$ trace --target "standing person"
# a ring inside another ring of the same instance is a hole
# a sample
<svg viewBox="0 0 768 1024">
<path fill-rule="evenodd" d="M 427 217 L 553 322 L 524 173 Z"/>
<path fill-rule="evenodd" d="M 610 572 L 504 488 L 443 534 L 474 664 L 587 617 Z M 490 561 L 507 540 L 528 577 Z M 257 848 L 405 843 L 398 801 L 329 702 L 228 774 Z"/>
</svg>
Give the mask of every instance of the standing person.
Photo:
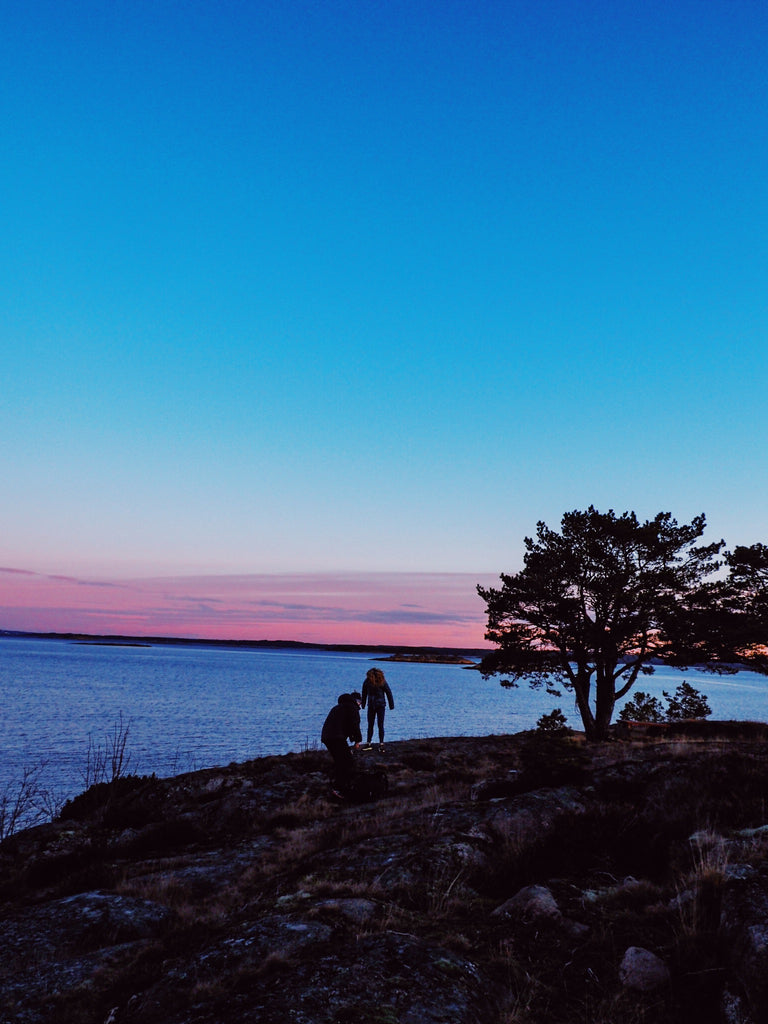
<svg viewBox="0 0 768 1024">
<path fill-rule="evenodd" d="M 352 753 L 347 741 L 351 740 L 357 749 L 361 744 L 360 717 L 361 695 L 357 692 L 341 694 L 338 698 L 337 703 L 328 714 L 322 729 L 321 740 L 331 754 L 334 764 L 334 795 L 342 799 L 349 790 L 355 769 Z"/>
<path fill-rule="evenodd" d="M 368 703 L 367 719 L 367 740 L 365 749 L 371 749 L 371 745 L 374 728 L 374 724 L 378 723 L 379 749 L 384 751 L 384 722 L 387 701 L 391 710 L 395 709 L 393 695 L 382 671 L 377 668 L 372 668 L 367 672 L 362 691 L 362 707 L 365 708 Z"/>
</svg>

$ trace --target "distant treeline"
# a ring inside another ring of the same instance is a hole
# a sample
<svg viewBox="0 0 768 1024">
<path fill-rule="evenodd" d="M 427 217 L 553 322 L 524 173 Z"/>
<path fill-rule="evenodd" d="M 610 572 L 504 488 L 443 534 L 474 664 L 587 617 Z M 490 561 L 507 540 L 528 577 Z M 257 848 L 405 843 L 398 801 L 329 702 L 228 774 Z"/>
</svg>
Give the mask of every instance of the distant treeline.
<svg viewBox="0 0 768 1024">
<path fill-rule="evenodd" d="M 55 639 L 83 643 L 121 646 L 171 645 L 258 649 L 298 649 L 337 652 L 367 652 L 385 654 L 405 653 L 438 656 L 462 654 L 480 657 L 488 653 L 489 648 L 459 648 L 420 646 L 380 645 L 324 644 L 282 640 L 245 640 L 195 639 L 180 637 L 172 637 L 83 634 L 79 633 L 33 632 L 0 630 L 0 636 L 30 639 Z"/>
</svg>

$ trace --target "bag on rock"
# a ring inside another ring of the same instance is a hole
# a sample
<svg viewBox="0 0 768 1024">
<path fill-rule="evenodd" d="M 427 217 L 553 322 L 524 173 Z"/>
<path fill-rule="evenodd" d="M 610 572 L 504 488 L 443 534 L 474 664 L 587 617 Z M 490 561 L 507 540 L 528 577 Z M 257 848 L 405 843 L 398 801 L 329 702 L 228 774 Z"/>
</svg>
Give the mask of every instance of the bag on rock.
<svg viewBox="0 0 768 1024">
<path fill-rule="evenodd" d="M 346 798 L 352 802 L 369 802 L 380 798 L 386 795 L 389 788 L 388 777 L 385 769 L 380 768 L 357 772 L 351 782 Z"/>
</svg>

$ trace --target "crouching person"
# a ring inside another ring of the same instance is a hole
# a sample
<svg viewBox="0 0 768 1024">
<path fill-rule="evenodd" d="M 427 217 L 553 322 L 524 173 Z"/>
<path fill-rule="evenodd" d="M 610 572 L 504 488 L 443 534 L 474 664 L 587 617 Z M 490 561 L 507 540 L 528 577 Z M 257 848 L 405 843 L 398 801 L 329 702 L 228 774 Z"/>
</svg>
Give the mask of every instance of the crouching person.
<svg viewBox="0 0 768 1024">
<path fill-rule="evenodd" d="M 329 713 L 324 723 L 321 735 L 321 741 L 327 748 L 333 760 L 333 793 L 339 798 L 345 797 L 349 792 L 355 772 L 355 767 L 352 752 L 347 741 L 351 740 L 357 750 L 362 740 L 360 726 L 360 718 L 361 694 L 356 692 L 339 695 L 337 703 Z"/>
</svg>

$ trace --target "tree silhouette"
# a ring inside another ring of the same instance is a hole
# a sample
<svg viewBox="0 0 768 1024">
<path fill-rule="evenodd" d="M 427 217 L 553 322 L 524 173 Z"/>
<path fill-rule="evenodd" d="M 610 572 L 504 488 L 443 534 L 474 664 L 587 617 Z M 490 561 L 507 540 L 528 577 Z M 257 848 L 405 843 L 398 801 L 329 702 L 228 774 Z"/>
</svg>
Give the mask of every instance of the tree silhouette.
<svg viewBox="0 0 768 1024">
<path fill-rule="evenodd" d="M 679 661 L 678 649 L 701 652 L 706 645 L 699 636 L 692 640 L 686 631 L 701 620 L 710 577 L 722 565 L 718 558 L 725 542 L 696 546 L 705 528 L 704 514 L 681 526 L 665 511 L 641 524 L 633 511 L 617 516 L 612 509 L 604 514 L 592 507 L 563 515 L 559 534 L 539 521 L 535 539 L 525 538 L 524 568 L 516 574 L 502 574 L 500 589 L 477 587 L 487 606 L 488 624 L 486 638 L 498 646 L 480 663 L 484 675 L 502 674 L 502 685 L 516 686 L 522 679 L 556 693 L 559 685 L 573 692 L 588 740 L 605 739 L 616 701 L 627 694 L 641 674 L 652 674 L 654 660 Z"/>
</svg>

